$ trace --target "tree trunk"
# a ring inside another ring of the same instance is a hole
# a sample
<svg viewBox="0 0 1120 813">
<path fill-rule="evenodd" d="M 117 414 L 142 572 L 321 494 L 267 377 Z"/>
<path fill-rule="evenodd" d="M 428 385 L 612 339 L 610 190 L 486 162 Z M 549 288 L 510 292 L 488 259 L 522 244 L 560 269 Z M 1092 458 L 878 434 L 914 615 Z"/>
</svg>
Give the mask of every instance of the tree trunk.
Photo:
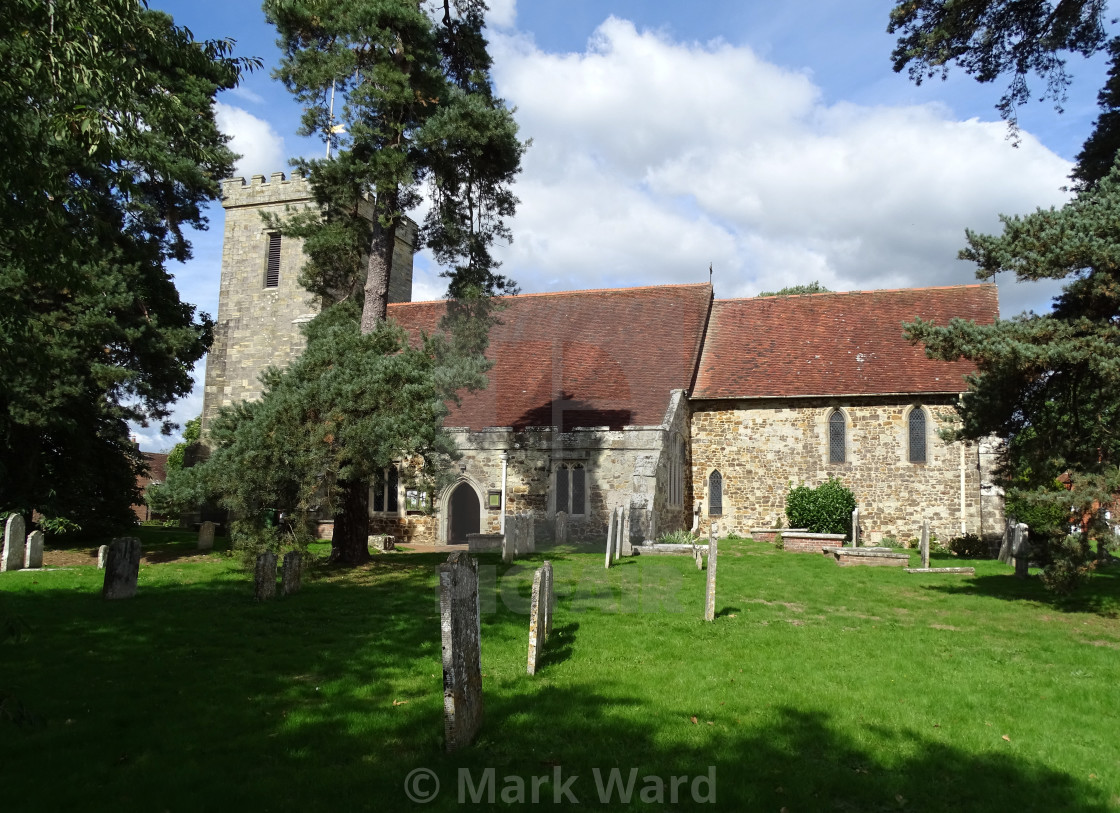
<svg viewBox="0 0 1120 813">
<path fill-rule="evenodd" d="M 375 221 L 367 265 L 367 276 L 364 289 L 365 293 L 361 323 L 361 334 L 367 334 L 376 329 L 377 324 L 386 320 L 390 278 L 395 244 L 396 218 L 393 218 L 390 226 L 384 227 Z M 378 206 L 375 210 L 379 215 L 382 207 Z"/>
<path fill-rule="evenodd" d="M 351 566 L 362 564 L 371 560 L 367 545 L 369 526 L 369 489 L 367 484 L 361 482 L 349 481 L 342 485 L 344 493 L 340 512 L 336 515 L 333 535 L 330 561 L 341 564 Z"/>
</svg>

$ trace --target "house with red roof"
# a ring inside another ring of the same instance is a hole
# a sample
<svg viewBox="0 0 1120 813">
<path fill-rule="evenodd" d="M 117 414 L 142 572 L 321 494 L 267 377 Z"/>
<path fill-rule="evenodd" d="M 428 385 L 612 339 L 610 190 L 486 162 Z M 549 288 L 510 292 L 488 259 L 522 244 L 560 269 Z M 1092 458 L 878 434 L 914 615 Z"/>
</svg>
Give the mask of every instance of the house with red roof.
<svg viewBox="0 0 1120 813">
<path fill-rule="evenodd" d="M 475 533 L 499 533 L 508 514 L 530 512 L 544 537 L 562 512 L 572 539 L 602 540 L 612 511 L 623 508 L 635 541 L 691 526 L 698 515 L 701 532 L 717 520 L 722 534 L 778 525 L 784 521 L 785 498 L 791 485 L 816 485 L 836 476 L 855 491 L 865 539 L 912 538 L 926 519 L 939 536 L 995 532 L 1003 526 L 1000 498 L 990 479 L 995 447 L 945 442 L 938 431 L 952 420 L 954 403 L 966 389 L 970 363 L 934 361 L 903 339 L 903 325 L 920 317 L 943 325 L 955 317 L 988 324 L 999 316 L 994 284 L 720 300 L 707 283 L 517 295 L 499 299 L 498 323 L 491 329 L 489 386 L 451 406 L 445 424 L 462 452 L 448 485 L 433 495 L 422 491 L 391 466 L 371 488 L 371 531 L 414 543 L 458 543 Z M 297 284 L 302 248 L 267 230 L 257 211 L 307 199 L 306 183 L 274 177 L 223 183 L 227 215 L 221 291 L 214 344 L 208 364 L 202 431 L 220 406 L 259 395 L 258 371 L 269 364 L 283 365 L 302 350 L 297 324 L 313 317 L 317 306 Z M 435 331 L 447 302 L 411 302 L 411 265 L 394 261 L 388 317 L 414 333 Z"/>
</svg>

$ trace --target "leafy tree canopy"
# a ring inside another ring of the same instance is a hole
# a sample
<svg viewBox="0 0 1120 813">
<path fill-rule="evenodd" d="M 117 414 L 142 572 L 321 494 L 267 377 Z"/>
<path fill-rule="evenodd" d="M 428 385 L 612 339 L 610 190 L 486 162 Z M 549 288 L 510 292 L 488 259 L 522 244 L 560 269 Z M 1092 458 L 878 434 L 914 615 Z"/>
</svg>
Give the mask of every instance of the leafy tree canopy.
<svg viewBox="0 0 1120 813">
<path fill-rule="evenodd" d="M 0 392 L 0 507 L 72 519 L 90 532 L 129 521 L 140 457 L 128 440 L 126 421 L 168 423 L 168 404 L 191 390 L 190 370 L 209 345 L 211 320 L 181 301 L 164 263 L 190 257 L 185 228 L 205 228 L 202 204 L 219 196 L 218 179 L 229 174 L 234 157 L 214 122 L 212 102 L 217 90 L 233 87 L 252 62 L 231 57 L 231 41 L 199 42 L 167 16 L 133 0 L 106 0 L 102 2 L 10 0 L 0 18 L 0 146 Z"/>
</svg>

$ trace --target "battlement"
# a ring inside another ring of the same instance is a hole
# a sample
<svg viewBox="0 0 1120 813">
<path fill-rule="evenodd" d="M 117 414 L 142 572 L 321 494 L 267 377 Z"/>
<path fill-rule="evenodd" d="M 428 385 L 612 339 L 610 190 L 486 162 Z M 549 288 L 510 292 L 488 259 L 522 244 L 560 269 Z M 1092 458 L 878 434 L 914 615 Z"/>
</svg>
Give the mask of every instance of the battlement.
<svg viewBox="0 0 1120 813">
<path fill-rule="evenodd" d="M 273 172 L 267 182 L 262 174 L 253 175 L 248 185 L 243 177 L 221 180 L 222 204 L 225 209 L 244 207 L 257 207 L 311 201 L 311 183 L 297 170 L 292 172 L 290 179 L 286 179 L 284 172 Z"/>
</svg>

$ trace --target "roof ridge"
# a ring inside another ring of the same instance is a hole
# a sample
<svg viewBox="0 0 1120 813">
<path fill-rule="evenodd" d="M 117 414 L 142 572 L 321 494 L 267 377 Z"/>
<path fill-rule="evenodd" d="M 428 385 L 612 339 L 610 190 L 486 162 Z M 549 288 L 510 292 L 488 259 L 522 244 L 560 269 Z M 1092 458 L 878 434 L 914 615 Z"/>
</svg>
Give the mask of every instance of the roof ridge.
<svg viewBox="0 0 1120 813">
<path fill-rule="evenodd" d="M 696 288 L 711 288 L 710 283 L 671 283 L 664 284 L 628 287 L 622 287 L 557 291 L 534 292 L 500 296 L 493 298 L 502 301 L 513 301 L 530 297 L 569 296 L 575 294 L 625 293 L 665 289 Z M 449 299 L 438 299 L 407 302 L 389 303 L 389 307 L 411 305 L 447 303 Z"/>
<path fill-rule="evenodd" d="M 822 292 L 796 294 L 727 298 L 715 298 L 715 304 L 735 302 L 754 301 L 769 299 L 783 299 L 807 297 L 850 296 L 884 293 L 894 293 L 981 288 L 990 287 L 999 289 L 995 282 L 974 283 L 918 287 L 905 287 L 886 289 L 876 289 Z"/>
</svg>

